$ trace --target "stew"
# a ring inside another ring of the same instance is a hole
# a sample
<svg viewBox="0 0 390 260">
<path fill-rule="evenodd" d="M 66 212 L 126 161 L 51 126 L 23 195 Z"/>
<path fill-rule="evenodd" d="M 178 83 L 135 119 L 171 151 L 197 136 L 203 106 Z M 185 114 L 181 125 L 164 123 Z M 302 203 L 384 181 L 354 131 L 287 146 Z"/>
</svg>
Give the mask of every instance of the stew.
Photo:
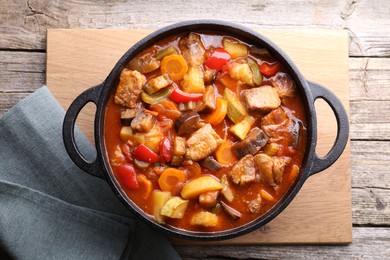
<svg viewBox="0 0 390 260">
<path fill-rule="evenodd" d="M 105 144 L 113 173 L 128 197 L 156 222 L 182 229 L 198 231 L 217 231 L 230 229 L 252 221 L 265 213 L 284 196 L 299 174 L 306 146 L 306 120 L 301 98 L 294 82 L 280 63 L 266 49 L 245 43 L 234 37 L 207 32 L 191 32 L 170 37 L 147 49 L 138 55 L 122 70 L 117 87 L 110 96 L 105 115 Z"/>
</svg>

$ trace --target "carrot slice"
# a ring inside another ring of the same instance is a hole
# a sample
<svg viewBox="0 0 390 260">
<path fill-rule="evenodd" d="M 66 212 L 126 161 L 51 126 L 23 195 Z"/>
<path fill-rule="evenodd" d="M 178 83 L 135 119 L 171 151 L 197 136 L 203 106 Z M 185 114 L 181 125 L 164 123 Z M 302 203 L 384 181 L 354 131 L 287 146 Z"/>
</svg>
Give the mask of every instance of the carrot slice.
<svg viewBox="0 0 390 260">
<path fill-rule="evenodd" d="M 273 195 L 272 195 L 267 191 L 265 189 L 261 189 L 260 192 L 260 196 L 266 200 L 273 202 L 276 201 Z"/>
<path fill-rule="evenodd" d="M 140 187 L 143 187 L 144 191 L 144 193 L 142 197 L 146 200 L 150 195 L 153 189 L 151 181 L 145 176 L 141 174 L 137 175 L 137 180 Z"/>
<path fill-rule="evenodd" d="M 215 155 L 218 162 L 222 164 L 227 165 L 231 164 L 237 161 L 237 157 L 235 155 L 232 150 L 232 142 L 228 141 L 224 142 L 217 148 Z"/>
<path fill-rule="evenodd" d="M 188 170 L 188 179 L 191 179 L 196 178 L 200 176 L 202 172 L 200 165 L 198 163 L 194 162 L 192 165 L 188 165 L 184 167 Z"/>
<path fill-rule="evenodd" d="M 178 183 L 183 182 L 183 184 L 186 180 L 186 174 L 184 171 L 173 168 L 166 168 L 162 173 L 158 180 L 159 185 L 162 191 L 171 191 Z"/>
<path fill-rule="evenodd" d="M 184 76 L 188 70 L 188 66 L 183 56 L 175 54 L 171 54 L 173 55 L 165 56 L 161 62 L 161 71 L 164 75 L 164 73 L 168 73 L 168 74 L 172 80 L 177 81 L 181 80 Z"/>
<path fill-rule="evenodd" d="M 163 100 L 158 103 L 161 104 L 165 109 L 170 110 L 179 111 L 178 107 L 177 106 L 173 101 L 167 100 Z"/>
<path fill-rule="evenodd" d="M 217 98 L 216 101 L 216 109 L 211 113 L 206 116 L 205 116 L 204 120 L 214 126 L 220 124 L 218 123 L 222 122 L 225 117 L 227 113 L 228 102 L 222 98 Z"/>
<path fill-rule="evenodd" d="M 299 172 L 299 168 L 298 166 L 294 164 L 292 167 L 291 172 L 290 170 L 289 181 L 291 182 L 295 180 Z"/>
<path fill-rule="evenodd" d="M 237 89 L 237 80 L 230 78 L 231 77 L 227 74 L 226 74 L 218 77 L 217 80 L 218 81 L 224 85 L 225 87 L 229 89 L 235 93 L 236 93 Z"/>
</svg>

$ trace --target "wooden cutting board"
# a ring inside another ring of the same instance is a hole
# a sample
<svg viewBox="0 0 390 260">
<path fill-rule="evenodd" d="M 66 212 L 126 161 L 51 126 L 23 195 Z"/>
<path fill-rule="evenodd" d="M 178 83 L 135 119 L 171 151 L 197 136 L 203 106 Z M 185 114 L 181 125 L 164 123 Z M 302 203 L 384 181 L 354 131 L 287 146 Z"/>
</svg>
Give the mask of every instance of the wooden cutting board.
<svg viewBox="0 0 390 260">
<path fill-rule="evenodd" d="M 350 149 L 348 144 L 343 154 L 335 164 L 326 170 L 309 178 L 291 204 L 276 218 L 265 226 L 249 234 L 230 240 L 218 242 L 212 244 L 296 244 L 300 243 L 331 244 L 351 243 L 352 237 L 351 190 L 350 167 Z M 119 58 L 135 43 L 152 31 L 149 30 L 75 29 L 49 29 L 47 35 L 47 75 L 46 82 L 48 87 L 64 108 L 67 109 L 72 101 L 86 89 L 102 82 L 109 73 Z M 279 45 L 292 59 L 306 78 L 323 85 L 332 90 L 342 101 L 347 110 L 349 110 L 348 67 L 348 36 L 345 31 L 337 30 L 316 30 L 258 30 L 263 34 Z M 330 108 L 321 100 L 316 102 L 316 108 L 319 122 L 318 127 L 318 142 L 317 153 L 324 156 L 331 148 L 336 135 L 336 123 Z M 94 105 L 89 104 L 81 111 L 77 123 L 92 142 L 93 134 Z M 175 243 L 194 244 L 194 242 L 174 240 Z"/>
</svg>

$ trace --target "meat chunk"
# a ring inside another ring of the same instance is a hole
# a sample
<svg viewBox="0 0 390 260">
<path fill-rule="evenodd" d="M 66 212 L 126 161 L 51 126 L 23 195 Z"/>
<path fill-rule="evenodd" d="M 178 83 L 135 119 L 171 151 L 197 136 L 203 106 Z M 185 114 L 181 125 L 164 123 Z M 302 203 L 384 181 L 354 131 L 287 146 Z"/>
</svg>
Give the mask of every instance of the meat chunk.
<svg viewBox="0 0 390 260">
<path fill-rule="evenodd" d="M 172 80 L 170 78 L 168 74 L 163 74 L 163 75 L 153 78 L 148 81 L 144 87 L 144 89 L 148 94 L 152 94 L 158 91 L 163 88 L 167 87 L 168 85 L 172 84 Z"/>
<path fill-rule="evenodd" d="M 279 71 L 276 75 L 271 78 L 272 85 L 275 87 L 278 93 L 280 98 L 288 97 L 292 97 L 295 96 L 296 90 L 296 86 L 295 84 L 289 76 L 288 74 L 280 72 Z"/>
<path fill-rule="evenodd" d="M 281 105 L 281 101 L 278 95 L 277 91 L 274 87 L 267 85 L 259 87 L 253 88 L 242 91 L 241 97 L 243 102 L 246 106 L 248 110 L 259 110 L 263 112 L 268 112 L 279 107 Z"/>
<path fill-rule="evenodd" d="M 243 64 L 235 62 L 234 62 L 228 65 L 228 71 L 231 78 L 242 81 L 243 82 L 248 85 L 253 86 L 254 86 L 253 78 L 253 74 L 248 64 L 244 63 Z"/>
<path fill-rule="evenodd" d="M 249 154 L 248 154 L 236 163 L 228 174 L 228 176 L 232 179 L 233 183 L 237 184 L 238 185 L 244 185 L 255 181 L 256 179 L 256 170 L 253 155 Z"/>
<path fill-rule="evenodd" d="M 291 159 L 292 158 L 288 157 L 284 156 L 285 157 L 277 157 L 273 158 L 273 174 L 275 182 L 279 183 L 281 182 L 285 167 L 290 163 Z"/>
<path fill-rule="evenodd" d="M 126 107 L 133 108 L 135 105 L 138 97 L 146 80 L 145 76 L 137 71 L 125 69 L 121 72 L 119 84 L 114 98 L 115 103 Z"/>
<path fill-rule="evenodd" d="M 206 192 L 199 195 L 199 203 L 202 207 L 206 208 L 210 208 L 215 206 L 217 202 L 217 198 L 219 194 L 219 191 L 208 191 L 210 192 Z"/>
<path fill-rule="evenodd" d="M 279 107 L 279 108 L 273 110 L 268 114 L 261 118 L 261 125 L 264 126 L 284 125 L 288 125 L 288 124 L 290 120 L 286 112 L 283 108 Z"/>
<path fill-rule="evenodd" d="M 197 161 L 205 158 L 214 152 L 217 148 L 223 141 L 210 125 L 211 124 L 206 124 L 195 132 L 186 142 L 187 150 L 186 148 L 186 153 L 185 157 L 190 160 Z"/>
<path fill-rule="evenodd" d="M 271 142 L 277 142 L 286 144 L 286 145 L 295 147 L 298 143 L 300 127 L 299 121 L 293 120 L 289 117 L 288 113 L 283 108 L 279 107 L 268 114 L 261 119 L 261 127 L 266 134 L 270 138 Z"/>
<path fill-rule="evenodd" d="M 283 174 L 285 167 L 291 160 L 291 158 L 287 157 L 275 157 L 273 158 L 265 154 L 258 154 L 254 157 L 254 161 L 260 175 L 261 180 L 265 181 L 269 186 L 275 187 L 279 185 L 282 179 Z"/>
<path fill-rule="evenodd" d="M 201 65 L 203 63 L 204 59 L 205 49 L 198 34 L 190 33 L 187 37 L 180 40 L 179 44 L 182 54 L 188 63 L 193 67 L 197 67 Z"/>
<path fill-rule="evenodd" d="M 248 207 L 249 212 L 250 212 L 254 214 L 260 212 L 262 199 L 260 195 L 258 195 L 256 199 L 253 199 L 253 200 L 249 202 Z"/>
<path fill-rule="evenodd" d="M 124 163 L 125 163 L 126 159 L 123 153 L 120 145 L 117 145 L 114 150 L 113 155 L 110 160 L 111 163 L 114 167 L 119 166 Z"/>
<path fill-rule="evenodd" d="M 261 127 L 266 134 L 273 139 L 271 140 L 274 141 L 280 141 L 281 138 L 283 138 L 284 133 L 288 133 L 288 127 L 290 123 L 290 120 L 285 111 L 280 107 L 274 110 L 273 110 L 268 114 L 261 118 Z"/>
</svg>

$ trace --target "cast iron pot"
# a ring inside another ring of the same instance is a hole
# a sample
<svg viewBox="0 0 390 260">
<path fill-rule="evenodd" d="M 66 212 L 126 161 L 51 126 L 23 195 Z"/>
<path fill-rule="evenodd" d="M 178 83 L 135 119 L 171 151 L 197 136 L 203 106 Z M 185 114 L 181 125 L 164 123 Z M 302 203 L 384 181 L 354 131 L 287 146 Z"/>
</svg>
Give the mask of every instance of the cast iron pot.
<svg viewBox="0 0 390 260">
<path fill-rule="evenodd" d="M 266 224 L 283 211 L 296 195 L 308 177 L 325 169 L 332 165 L 342 153 L 348 140 L 349 127 L 347 114 L 341 102 L 335 95 L 325 88 L 315 83 L 306 80 L 287 55 L 275 44 L 255 31 L 239 25 L 223 21 L 207 20 L 196 20 L 183 22 L 171 25 L 158 30 L 141 40 L 128 50 L 116 64 L 104 82 L 85 91 L 74 100 L 66 113 L 63 125 L 63 139 L 67 152 L 76 165 L 88 173 L 106 181 L 120 200 L 131 212 L 150 225 L 168 234 L 190 239 L 201 240 L 218 240 L 229 239 L 252 231 Z M 234 36 L 250 44 L 267 48 L 284 66 L 296 84 L 305 107 L 307 122 L 307 146 L 301 170 L 294 184 L 283 198 L 270 210 L 264 215 L 251 222 L 236 228 L 224 231 L 212 232 L 197 232 L 184 230 L 159 224 L 146 214 L 134 203 L 128 198 L 116 180 L 109 164 L 109 160 L 107 156 L 104 138 L 104 130 L 105 110 L 109 95 L 117 87 L 118 79 L 122 69 L 139 53 L 163 39 L 172 35 L 192 31 L 212 31 Z M 75 122 L 79 112 L 89 102 L 96 103 L 96 112 L 94 124 L 94 130 L 97 158 L 93 161 L 88 161 L 84 158 L 75 144 L 74 129 Z M 337 135 L 334 145 L 325 157 L 319 157 L 315 152 L 317 141 L 317 125 L 314 101 L 319 98 L 325 100 L 334 112 L 337 123 Z"/>
</svg>

